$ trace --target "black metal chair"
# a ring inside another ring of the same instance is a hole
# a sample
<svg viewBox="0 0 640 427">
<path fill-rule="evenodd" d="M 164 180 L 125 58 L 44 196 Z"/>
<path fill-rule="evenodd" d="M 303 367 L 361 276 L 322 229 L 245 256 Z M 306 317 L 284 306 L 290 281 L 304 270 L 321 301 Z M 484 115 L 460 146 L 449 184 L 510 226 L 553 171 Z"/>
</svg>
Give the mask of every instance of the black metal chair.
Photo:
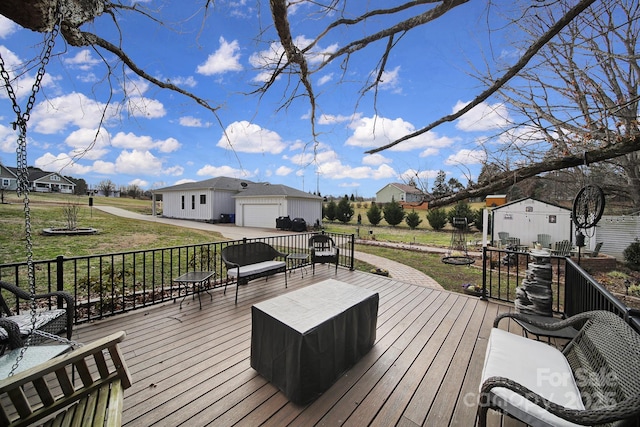
<svg viewBox="0 0 640 427">
<path fill-rule="evenodd" d="M 315 275 L 315 263 L 319 263 L 323 264 L 327 263 L 331 263 L 335 264 L 335 269 L 336 275 L 339 259 L 339 249 L 332 238 L 323 234 L 317 234 L 309 237 L 309 243 L 310 257 L 312 265 L 312 271 Z"/>
</svg>

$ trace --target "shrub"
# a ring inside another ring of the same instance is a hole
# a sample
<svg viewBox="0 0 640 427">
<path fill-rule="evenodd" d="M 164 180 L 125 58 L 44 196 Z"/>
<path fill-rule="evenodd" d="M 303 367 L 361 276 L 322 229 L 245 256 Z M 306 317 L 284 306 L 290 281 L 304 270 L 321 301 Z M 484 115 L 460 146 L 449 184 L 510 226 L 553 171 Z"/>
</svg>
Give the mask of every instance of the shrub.
<svg viewBox="0 0 640 427">
<path fill-rule="evenodd" d="M 375 202 L 372 202 L 370 208 L 367 210 L 366 214 L 370 224 L 374 226 L 376 226 L 381 222 L 382 218 L 382 213 L 381 211 Z"/>
<path fill-rule="evenodd" d="M 325 210 L 325 214 L 326 218 L 330 221 L 334 221 L 336 219 L 337 215 L 337 207 L 336 203 L 332 199 L 328 204 Z"/>
<path fill-rule="evenodd" d="M 419 214 L 418 214 L 413 210 L 408 214 L 407 215 L 405 221 L 408 226 L 412 230 L 418 227 L 418 226 L 422 221 L 420 218 Z"/>
<path fill-rule="evenodd" d="M 453 218 L 466 218 L 468 227 L 474 222 L 475 215 L 473 211 L 467 202 L 463 200 L 461 200 L 452 208 L 447 212 L 447 216 L 449 223 L 453 225 Z"/>
<path fill-rule="evenodd" d="M 392 198 L 392 202 L 385 204 L 383 209 L 385 221 L 391 226 L 395 226 L 401 223 L 405 216 L 405 213 L 401 205 Z"/>
<path fill-rule="evenodd" d="M 634 242 L 629 245 L 623 252 L 624 258 L 629 267 L 635 270 L 640 270 L 640 241 L 637 237 Z"/>
<path fill-rule="evenodd" d="M 349 200 L 349 198 L 345 196 L 343 199 L 341 199 L 337 206 L 336 215 L 338 220 L 345 224 L 350 221 L 354 214 L 354 209 L 352 205 Z"/>
<path fill-rule="evenodd" d="M 442 208 L 435 208 L 433 209 L 429 209 L 426 216 L 429 223 L 433 230 L 438 231 L 444 228 L 447 222 L 447 215 L 446 211 Z"/>
</svg>

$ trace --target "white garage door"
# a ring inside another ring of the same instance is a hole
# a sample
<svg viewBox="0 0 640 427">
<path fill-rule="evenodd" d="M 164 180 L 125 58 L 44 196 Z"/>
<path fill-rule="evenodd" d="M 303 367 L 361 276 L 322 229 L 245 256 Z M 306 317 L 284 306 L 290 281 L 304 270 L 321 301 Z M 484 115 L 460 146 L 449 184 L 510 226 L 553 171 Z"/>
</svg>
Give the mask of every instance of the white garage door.
<svg viewBox="0 0 640 427">
<path fill-rule="evenodd" d="M 279 206 L 276 204 L 245 204 L 243 207 L 243 225 L 249 227 L 274 228 L 276 227 L 276 219 L 279 215 Z"/>
</svg>

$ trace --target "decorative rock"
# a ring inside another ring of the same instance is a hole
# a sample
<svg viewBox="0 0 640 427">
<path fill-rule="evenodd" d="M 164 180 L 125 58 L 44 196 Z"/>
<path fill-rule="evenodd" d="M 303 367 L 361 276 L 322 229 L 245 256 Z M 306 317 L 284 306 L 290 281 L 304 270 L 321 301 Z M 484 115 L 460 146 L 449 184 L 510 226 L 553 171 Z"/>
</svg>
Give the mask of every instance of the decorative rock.
<svg viewBox="0 0 640 427">
<path fill-rule="evenodd" d="M 549 252 L 542 250 L 532 250 L 530 253 L 533 258 L 533 262 L 529 263 L 526 273 L 521 285 L 516 288 L 515 306 L 518 313 L 547 316 L 553 316 L 552 305 L 553 301 L 552 286 L 552 279 L 553 275 Z"/>
</svg>

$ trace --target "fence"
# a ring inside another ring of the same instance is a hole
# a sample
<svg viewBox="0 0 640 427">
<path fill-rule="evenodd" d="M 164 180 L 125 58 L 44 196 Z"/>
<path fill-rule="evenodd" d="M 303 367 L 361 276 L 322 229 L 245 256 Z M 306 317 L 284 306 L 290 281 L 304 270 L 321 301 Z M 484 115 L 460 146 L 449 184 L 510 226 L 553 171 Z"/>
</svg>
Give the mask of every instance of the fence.
<svg viewBox="0 0 640 427">
<path fill-rule="evenodd" d="M 604 310 L 612 312 L 618 315 L 640 332 L 640 310 L 629 308 L 600 284 L 572 259 L 558 256 L 550 256 L 553 272 L 552 288 L 553 298 L 553 310 L 557 313 L 568 317 L 580 313 L 593 310 Z M 525 276 L 527 265 L 531 261 L 529 253 L 501 249 L 483 248 L 483 294 L 490 298 L 506 302 L 515 302 L 515 288 L 520 285 Z"/>
<path fill-rule="evenodd" d="M 230 245 L 247 242 L 265 242 L 285 253 L 309 253 L 308 240 L 312 232 L 262 238 L 198 244 L 165 248 L 76 257 L 60 256 L 53 260 L 34 261 L 36 292 L 41 293 L 63 290 L 72 294 L 76 302 L 76 324 L 184 297 L 192 292 L 173 283 L 174 278 L 191 271 L 215 271 L 211 286 L 215 288 L 236 283 L 227 277 L 225 267 L 220 257 L 223 248 Z M 28 290 L 27 262 L 0 265 L 0 279 L 14 284 Z M 341 249 L 339 265 L 354 269 L 354 235 L 328 233 Z M 28 309 L 15 300 L 13 309 L 17 312 Z M 297 262 L 289 266 L 296 268 L 303 266 Z M 53 306 L 57 302 L 52 300 L 48 305 Z"/>
</svg>

